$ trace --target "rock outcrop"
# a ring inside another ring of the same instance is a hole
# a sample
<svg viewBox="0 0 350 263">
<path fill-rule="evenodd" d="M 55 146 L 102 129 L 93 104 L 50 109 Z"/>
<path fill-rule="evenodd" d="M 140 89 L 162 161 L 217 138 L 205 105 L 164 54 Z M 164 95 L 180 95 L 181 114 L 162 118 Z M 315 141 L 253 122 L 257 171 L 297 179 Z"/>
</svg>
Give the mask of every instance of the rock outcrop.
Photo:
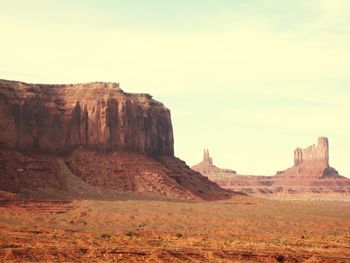
<svg viewBox="0 0 350 263">
<path fill-rule="evenodd" d="M 183 162 L 174 156 L 172 123 L 169 110 L 147 94 L 132 94 L 123 92 L 118 84 L 97 82 L 84 84 L 64 85 L 29 84 L 14 81 L 0 80 L 0 190 L 29 196 L 52 197 L 113 198 L 120 193 L 127 192 L 154 196 L 181 199 L 196 199 L 213 200 L 230 198 L 234 192 L 223 189 L 200 174 L 192 170 Z"/>
<path fill-rule="evenodd" d="M 284 171 L 277 172 L 278 177 L 291 177 L 296 176 L 309 178 L 313 177 L 335 176 L 339 176 L 337 170 L 329 166 L 329 145 L 328 138 L 324 137 L 318 137 L 318 145 L 311 145 L 304 149 L 298 148 L 294 151 L 294 166 Z"/>
<path fill-rule="evenodd" d="M 232 176 L 229 174 L 214 174 L 216 173 L 206 174 L 208 178 L 217 183 L 224 188 L 245 193 L 247 194 L 275 198 L 300 199 L 342 199 L 345 195 L 348 199 L 350 195 L 350 179 L 339 175 L 336 169 L 329 166 L 329 146 L 328 139 L 321 136 L 318 140 L 318 145 L 313 145 L 304 149 L 298 148 L 294 151 L 294 165 L 290 168 L 284 171 L 277 172 L 276 176 L 254 176 L 240 175 Z"/>
<path fill-rule="evenodd" d="M 124 150 L 156 155 L 168 154 L 173 155 L 173 136 L 170 111 L 147 94 L 131 94 L 123 92 L 118 84 L 97 82 L 93 83 L 69 85 L 48 85 L 28 84 L 20 82 L 0 80 L 0 143 L 11 149 L 57 153 L 67 153 L 80 145 L 95 150 Z"/>
<path fill-rule="evenodd" d="M 204 175 L 221 173 L 225 173 L 236 174 L 236 171 L 228 169 L 223 169 L 219 168 L 213 164 L 213 159 L 210 157 L 208 149 L 204 149 L 203 156 L 203 161 L 198 164 L 191 167 L 191 169 L 192 169 Z"/>
<path fill-rule="evenodd" d="M 329 166 L 329 147 L 328 138 L 324 137 L 319 137 L 318 140 L 318 145 L 311 145 L 304 149 L 298 148 L 294 151 L 294 165 L 296 166 L 302 163 L 314 163 L 316 162 L 324 164 L 325 166 Z"/>
</svg>

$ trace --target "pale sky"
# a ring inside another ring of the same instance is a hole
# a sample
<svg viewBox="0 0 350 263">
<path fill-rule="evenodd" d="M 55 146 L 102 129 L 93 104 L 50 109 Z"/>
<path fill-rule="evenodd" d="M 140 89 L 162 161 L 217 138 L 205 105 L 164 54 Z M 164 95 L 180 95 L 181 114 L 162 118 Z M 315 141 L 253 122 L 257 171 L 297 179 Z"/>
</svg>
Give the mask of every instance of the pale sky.
<svg viewBox="0 0 350 263">
<path fill-rule="evenodd" d="M 243 174 L 264 174 L 269 175 L 293 165 L 293 151 L 297 146 L 304 147 L 316 143 L 318 136 L 327 136 L 330 141 L 331 164 L 342 174 L 350 177 L 350 163 L 349 158 L 350 136 L 350 0 L 231 0 L 127 0 L 123 1 L 113 0 L 0 0 L 0 78 L 39 83 L 69 83 L 99 81 L 111 81 L 120 83 L 123 91 L 149 93 L 162 102 L 171 110 L 174 130 L 176 155 L 191 165 L 201 161 L 203 148 L 208 148 L 217 166 L 234 169 Z"/>
</svg>

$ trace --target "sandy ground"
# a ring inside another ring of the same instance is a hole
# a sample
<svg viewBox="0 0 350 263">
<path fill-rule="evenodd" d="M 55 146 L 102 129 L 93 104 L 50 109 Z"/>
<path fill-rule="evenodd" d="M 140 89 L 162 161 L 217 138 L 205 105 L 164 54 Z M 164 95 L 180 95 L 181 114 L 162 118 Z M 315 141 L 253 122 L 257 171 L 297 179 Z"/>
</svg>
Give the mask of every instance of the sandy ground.
<svg viewBox="0 0 350 263">
<path fill-rule="evenodd" d="M 68 202 L 0 201 L 0 262 L 104 262 L 108 261 L 119 262 L 350 262 L 350 202 L 293 201 L 279 201 L 240 196 L 228 201 L 214 202 L 189 202 L 150 200 L 123 200 L 117 201 L 79 200 Z"/>
</svg>

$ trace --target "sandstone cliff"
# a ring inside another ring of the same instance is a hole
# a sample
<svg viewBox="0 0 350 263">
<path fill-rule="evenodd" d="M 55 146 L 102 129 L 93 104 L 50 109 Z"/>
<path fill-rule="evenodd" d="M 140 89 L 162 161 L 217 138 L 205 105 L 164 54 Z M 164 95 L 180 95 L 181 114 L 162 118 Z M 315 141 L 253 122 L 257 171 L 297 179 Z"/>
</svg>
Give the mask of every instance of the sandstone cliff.
<svg viewBox="0 0 350 263">
<path fill-rule="evenodd" d="M 328 138 L 324 137 L 319 137 L 318 140 L 318 145 L 312 145 L 304 149 L 298 148 L 294 151 L 294 165 L 296 166 L 302 163 L 309 162 L 318 162 L 322 163 L 326 166 L 328 167 L 329 165 L 329 147 Z"/>
<path fill-rule="evenodd" d="M 69 152 L 78 146 L 84 146 L 97 150 L 126 150 L 154 155 L 168 154 L 173 155 L 173 136 L 170 111 L 147 94 L 131 94 L 123 92 L 118 84 L 97 82 L 93 83 L 69 85 L 48 85 L 28 84 L 19 82 L 0 80 L 0 143 L 9 148 L 20 150 L 38 150 L 46 152 L 59 153 Z"/>
<path fill-rule="evenodd" d="M 294 166 L 284 171 L 278 172 L 277 175 L 287 177 L 291 176 L 308 177 L 340 176 L 334 168 L 330 167 L 329 162 L 329 145 L 328 138 L 324 137 L 318 137 L 318 144 L 309 146 L 304 149 L 298 148 L 294 151 Z"/>
<path fill-rule="evenodd" d="M 61 85 L 28 84 L 21 82 L 0 80 L 0 190 L 33 197 L 68 198 L 114 198 L 125 191 L 150 196 L 183 199 L 198 199 L 213 200 L 230 198 L 233 193 L 220 187 L 197 172 L 193 171 L 182 161 L 174 157 L 172 124 L 169 110 L 147 94 L 131 94 L 123 92 L 118 84 L 97 82 L 84 84 Z"/>
</svg>

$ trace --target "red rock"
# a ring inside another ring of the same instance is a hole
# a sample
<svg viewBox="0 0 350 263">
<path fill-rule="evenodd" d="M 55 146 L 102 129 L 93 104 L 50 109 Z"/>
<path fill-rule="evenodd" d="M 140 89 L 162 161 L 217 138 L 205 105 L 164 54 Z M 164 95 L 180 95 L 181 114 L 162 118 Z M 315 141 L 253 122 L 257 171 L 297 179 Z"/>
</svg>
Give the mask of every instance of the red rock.
<svg viewBox="0 0 350 263">
<path fill-rule="evenodd" d="M 192 169 L 204 175 L 219 173 L 228 173 L 235 174 L 237 173 L 233 170 L 227 169 L 223 169 L 219 168 L 213 164 L 213 159 L 210 157 L 208 149 L 204 149 L 203 158 L 202 162 L 201 162 L 198 164 L 191 167 L 191 169 Z"/>
<path fill-rule="evenodd" d="M 296 176 L 303 177 L 314 177 L 335 176 L 339 176 L 338 172 L 333 168 L 329 166 L 329 145 L 327 137 L 318 137 L 318 145 L 313 145 L 309 146 L 304 149 L 298 148 L 294 151 L 294 166 L 284 171 L 276 173 L 280 177 Z"/>
<path fill-rule="evenodd" d="M 302 163 L 315 163 L 315 162 L 325 164 L 323 165 L 329 167 L 329 147 L 328 138 L 324 137 L 319 137 L 318 140 L 318 145 L 312 145 L 304 149 L 298 148 L 294 151 L 294 165 L 296 166 Z"/>
<path fill-rule="evenodd" d="M 284 171 L 277 172 L 276 176 L 252 176 L 240 175 L 232 176 L 229 174 L 206 174 L 209 178 L 224 188 L 253 195 L 276 198 L 313 199 L 340 199 L 350 196 L 350 179 L 339 175 L 336 169 L 329 166 L 329 146 L 328 139 L 321 136 L 318 140 L 318 145 L 313 145 L 303 149 L 297 148 L 294 153 L 294 166 Z"/>
<path fill-rule="evenodd" d="M 20 82 L 0 80 L 0 190 L 45 198 L 113 198 L 121 192 L 135 192 L 141 194 L 180 199 L 199 199 L 210 200 L 230 198 L 233 193 L 220 187 L 197 172 L 193 171 L 183 162 L 174 156 L 172 124 L 169 111 L 162 103 L 155 101 L 149 94 L 132 94 L 123 92 L 117 83 L 95 83 L 68 85 L 54 85 L 28 84 Z"/>
<path fill-rule="evenodd" d="M 12 149 L 33 151 L 37 150 L 54 153 L 66 153 L 79 146 L 84 146 L 91 149 L 100 150 L 127 150 L 155 155 L 168 154 L 173 155 L 173 136 L 170 112 L 162 103 L 155 101 L 149 94 L 136 94 L 124 93 L 116 83 L 104 83 L 100 82 L 70 85 L 50 85 L 28 84 L 20 82 L 0 80 L 0 143 Z"/>
</svg>

